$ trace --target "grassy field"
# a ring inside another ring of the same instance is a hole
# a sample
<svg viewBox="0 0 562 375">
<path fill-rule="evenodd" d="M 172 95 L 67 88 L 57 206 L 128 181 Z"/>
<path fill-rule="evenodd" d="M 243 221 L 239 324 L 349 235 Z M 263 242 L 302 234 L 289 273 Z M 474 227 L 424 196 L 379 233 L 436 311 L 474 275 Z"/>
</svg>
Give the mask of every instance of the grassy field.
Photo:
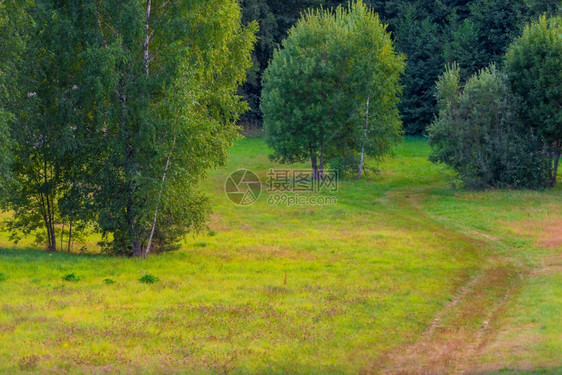
<svg viewBox="0 0 562 375">
<path fill-rule="evenodd" d="M 150 257 L 146 260 L 115 258 L 98 255 L 49 254 L 32 248 L 29 241 L 12 248 L 5 233 L 0 235 L 0 363 L 1 373 L 35 372 L 224 373 L 512 373 L 520 370 L 562 373 L 562 188 L 546 192 L 497 191 L 474 193 L 451 188 L 450 172 L 427 161 L 429 149 L 424 140 L 411 138 L 399 146 L 394 157 L 380 164 L 380 174 L 369 174 L 360 181 L 343 181 L 336 195 L 337 205 L 297 206 L 269 205 L 265 193 L 253 206 L 237 207 L 226 198 L 223 185 L 228 174 L 240 168 L 249 168 L 265 180 L 270 167 L 281 167 L 268 161 L 269 151 L 262 139 L 245 139 L 232 149 L 228 166 L 213 172 L 204 187 L 216 207 L 207 232 L 187 239 L 181 251 Z M 138 279 L 148 273 L 161 279 L 153 284 L 142 284 Z M 72 273 L 75 281 L 62 279 Z"/>
</svg>

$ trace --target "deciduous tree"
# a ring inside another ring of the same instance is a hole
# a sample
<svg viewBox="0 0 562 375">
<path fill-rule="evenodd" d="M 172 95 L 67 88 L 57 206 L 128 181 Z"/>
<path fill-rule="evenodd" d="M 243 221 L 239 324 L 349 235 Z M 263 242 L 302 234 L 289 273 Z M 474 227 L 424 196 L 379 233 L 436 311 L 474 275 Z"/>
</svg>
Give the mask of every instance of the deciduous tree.
<svg viewBox="0 0 562 375">
<path fill-rule="evenodd" d="M 403 70 L 403 57 L 394 52 L 391 39 L 378 17 L 362 1 L 353 3 L 349 9 L 339 7 L 333 12 L 322 10 L 308 12 L 290 32 L 281 49 L 277 51 L 271 64 L 265 73 L 262 100 L 262 108 L 269 144 L 275 149 L 274 157 L 284 162 L 310 161 L 316 178 L 321 178 L 325 163 L 334 158 L 365 152 L 369 155 L 379 157 L 386 153 L 399 136 L 400 122 L 396 108 L 400 74 Z"/>
<path fill-rule="evenodd" d="M 460 180 L 470 189 L 501 188 L 545 188 L 547 179 L 546 166 L 544 155 L 541 150 L 540 143 L 529 129 L 522 126 L 518 112 L 518 99 L 512 93 L 506 76 L 497 70 L 494 65 L 473 75 L 463 88 L 459 80 L 460 72 L 457 66 L 453 65 L 441 76 L 437 84 L 439 115 L 432 125 L 428 128 L 429 142 L 433 149 L 430 159 L 434 162 L 444 163 L 456 171 Z"/>
<path fill-rule="evenodd" d="M 108 248 L 115 252 L 140 256 L 148 252 L 150 242 L 156 252 L 170 248 L 178 237 L 188 230 L 201 227 L 210 208 L 207 200 L 197 187 L 208 169 L 225 162 L 227 149 L 238 136 L 237 120 L 247 106 L 236 93 L 251 64 L 250 54 L 255 41 L 256 24 L 242 27 L 240 7 L 235 0 L 180 0 L 68 1 L 36 0 L 30 10 L 35 24 L 25 49 L 22 77 L 10 133 L 14 157 L 10 164 L 14 185 L 10 187 L 6 208 L 13 210 L 12 230 L 28 232 L 35 231 L 44 222 L 47 247 L 52 251 L 58 247 L 57 235 L 67 228 L 73 232 L 85 223 L 95 222 L 97 230 L 103 234 Z"/>
</svg>

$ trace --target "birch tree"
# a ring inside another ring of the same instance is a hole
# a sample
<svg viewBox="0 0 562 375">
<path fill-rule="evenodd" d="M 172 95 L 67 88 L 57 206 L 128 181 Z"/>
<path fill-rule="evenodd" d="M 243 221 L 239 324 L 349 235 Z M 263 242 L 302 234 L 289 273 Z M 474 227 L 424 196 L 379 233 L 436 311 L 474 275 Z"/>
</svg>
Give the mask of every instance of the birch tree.
<svg viewBox="0 0 562 375">
<path fill-rule="evenodd" d="M 210 209 L 207 199 L 196 188 L 208 169 L 225 163 L 227 150 L 237 136 L 236 121 L 247 105 L 234 93 L 244 80 L 246 71 L 251 65 L 251 52 L 254 42 L 255 24 L 241 27 L 239 5 L 234 1 L 145 0 L 141 2 L 132 0 L 118 3 L 102 2 L 98 9 L 99 31 L 108 50 L 114 49 L 118 63 L 113 69 L 119 76 L 111 106 L 119 115 L 103 134 L 103 148 L 111 150 L 97 170 L 96 179 L 104 182 L 95 196 L 99 227 L 103 233 L 114 238 L 106 244 L 114 251 L 130 253 L 136 256 L 146 255 L 151 249 L 160 251 L 166 249 L 187 229 L 201 227 Z"/>
<path fill-rule="evenodd" d="M 75 56 L 84 50 L 75 42 L 84 35 L 71 21 L 70 13 L 61 12 L 49 1 L 39 1 L 16 4 L 6 2 L 9 20 L 17 27 L 1 35 L 4 41 L 11 36 L 17 38 L 22 48 L 17 69 L 14 73 L 16 85 L 10 93 L 10 105 L 11 119 L 9 129 L 9 167 L 10 178 L 5 189 L 3 208 L 12 211 L 7 223 L 15 240 L 22 234 L 36 234 L 37 242 L 45 244 L 49 251 L 56 251 L 59 243 L 57 237 L 63 235 L 63 215 L 59 206 L 59 201 L 74 182 L 65 169 L 70 163 L 69 156 L 73 155 L 75 122 L 74 114 L 78 88 L 75 80 L 79 67 L 75 65 Z M 75 9 L 70 4 L 67 10 Z"/>
<path fill-rule="evenodd" d="M 178 238 L 189 230 L 202 228 L 210 208 L 209 202 L 198 188 L 198 184 L 210 168 L 223 164 L 229 147 L 238 136 L 237 119 L 247 106 L 236 93 L 250 66 L 256 24 L 242 27 L 239 4 L 234 0 L 180 0 L 68 1 L 38 0 L 30 4 L 29 13 L 34 22 L 25 51 L 22 78 L 9 135 L 14 158 L 9 164 L 10 172 L 15 176 L 4 207 L 15 212 L 11 225 L 15 233 L 39 233 L 50 251 L 71 243 L 71 234 L 91 223 L 103 236 L 105 249 L 114 253 L 141 256 L 148 254 L 150 241 L 153 251 L 170 250 Z"/>
<path fill-rule="evenodd" d="M 307 12 L 291 31 L 282 48 L 277 51 L 270 66 L 265 72 L 262 108 L 269 144 L 274 148 L 274 158 L 289 163 L 310 160 L 314 176 L 320 179 L 325 165 L 338 158 L 344 157 L 359 161 L 352 165 L 357 176 L 361 175 L 366 155 L 375 158 L 382 158 L 401 137 L 401 124 L 397 107 L 400 90 L 399 78 L 404 69 L 404 57 L 394 51 L 390 35 L 375 13 L 360 0 L 351 4 L 348 10 L 339 6 L 334 12 L 322 10 Z"/>
</svg>

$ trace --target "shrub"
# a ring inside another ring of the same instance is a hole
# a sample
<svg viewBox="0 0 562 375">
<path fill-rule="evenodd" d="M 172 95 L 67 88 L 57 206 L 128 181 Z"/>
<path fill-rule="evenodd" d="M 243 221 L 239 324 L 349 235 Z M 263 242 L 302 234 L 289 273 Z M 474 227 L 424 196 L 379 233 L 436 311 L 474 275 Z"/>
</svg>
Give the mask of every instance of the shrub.
<svg viewBox="0 0 562 375">
<path fill-rule="evenodd" d="M 78 277 L 73 273 L 72 273 L 65 275 L 63 278 L 64 281 L 75 282 L 79 281 L 82 279 Z"/>
<path fill-rule="evenodd" d="M 138 280 L 142 283 L 151 284 L 155 283 L 159 281 L 159 278 L 150 274 L 146 274 Z"/>
<path fill-rule="evenodd" d="M 339 176 L 343 178 L 352 177 L 357 177 L 357 167 L 360 163 L 360 158 L 358 154 L 352 153 L 347 154 L 342 154 L 338 156 L 331 160 L 329 164 L 332 169 L 337 171 Z"/>
<path fill-rule="evenodd" d="M 458 172 L 458 178 L 470 189 L 503 188 L 545 188 L 548 182 L 548 163 L 542 150 L 539 138 L 533 135 L 530 129 L 524 127 L 518 113 L 519 99 L 512 93 L 506 76 L 498 71 L 494 65 L 479 72 L 469 79 L 463 89 L 459 82 L 459 68 L 455 65 L 447 68 L 437 83 L 439 115 L 428 129 L 429 142 L 433 149 L 429 160 L 446 164 Z"/>
</svg>

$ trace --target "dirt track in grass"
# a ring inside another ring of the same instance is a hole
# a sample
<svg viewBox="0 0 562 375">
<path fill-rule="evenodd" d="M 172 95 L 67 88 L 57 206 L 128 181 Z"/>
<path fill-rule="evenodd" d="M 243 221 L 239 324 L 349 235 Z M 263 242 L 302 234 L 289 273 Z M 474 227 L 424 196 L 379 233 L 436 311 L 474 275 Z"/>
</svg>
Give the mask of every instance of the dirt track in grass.
<svg viewBox="0 0 562 375">
<path fill-rule="evenodd" d="M 514 262 L 513 257 L 486 257 L 485 262 L 479 272 L 471 277 L 458 290 L 447 305 L 436 315 L 431 324 L 415 343 L 407 347 L 398 348 L 364 370 L 364 373 L 405 374 L 463 374 L 477 371 L 475 366 L 476 360 L 492 340 L 499 327 L 500 318 L 507 308 L 510 300 L 517 292 L 524 278 L 531 273 L 523 264 Z M 430 221 L 437 231 L 462 238 L 472 243 L 478 252 L 498 245 L 507 246 L 491 235 L 472 230 L 466 232 L 461 230 L 453 230 L 440 223 L 425 212 L 418 203 L 425 197 L 423 193 L 406 193 L 400 199 L 400 206 L 412 213 L 412 220 L 423 222 L 427 225 Z"/>
</svg>

